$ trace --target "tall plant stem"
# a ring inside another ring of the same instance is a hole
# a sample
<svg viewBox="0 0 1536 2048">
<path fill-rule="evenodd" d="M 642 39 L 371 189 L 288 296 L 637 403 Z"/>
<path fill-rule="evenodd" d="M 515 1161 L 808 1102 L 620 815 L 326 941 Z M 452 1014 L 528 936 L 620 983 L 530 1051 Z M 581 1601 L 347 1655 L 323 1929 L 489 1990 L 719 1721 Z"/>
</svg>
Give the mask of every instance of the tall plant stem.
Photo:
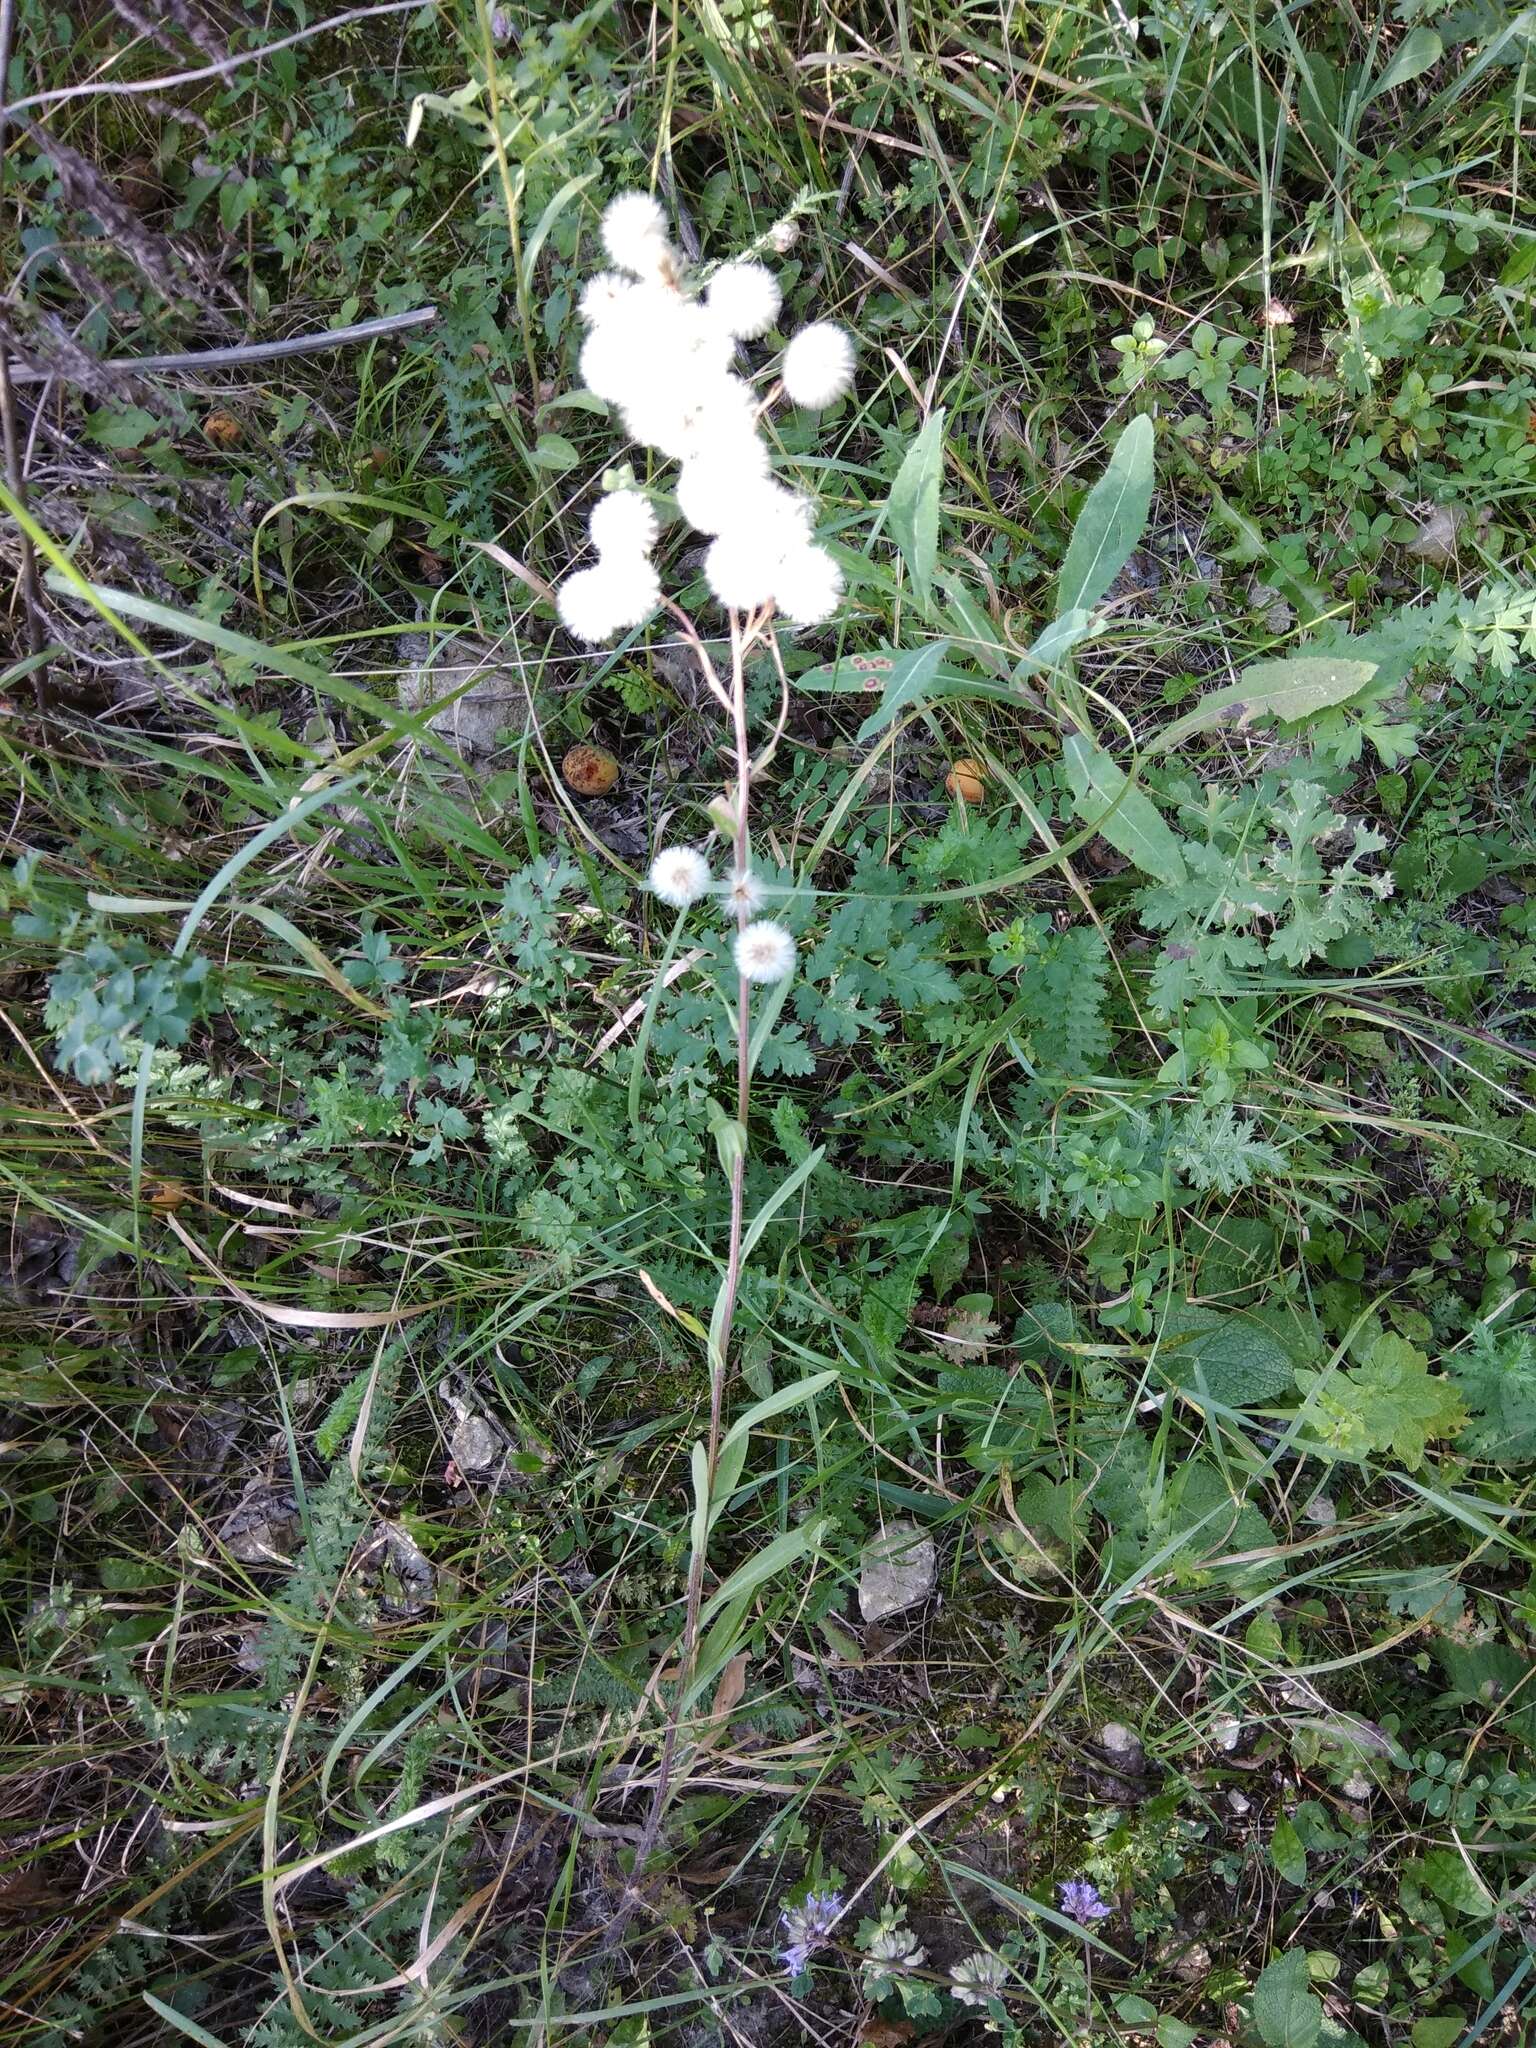
<svg viewBox="0 0 1536 2048">
<path fill-rule="evenodd" d="M 705 1447 L 705 1498 L 711 1501 L 718 1465 L 723 1407 L 741 1273 L 750 1099 L 751 984 L 738 974 L 736 1018 L 736 1121 L 740 1130 L 731 1154 L 729 1228 L 722 1311 L 715 1321 L 719 1339 L 710 1356 L 710 1415 Z M 685 1598 L 685 1620 L 677 1658 L 676 1690 L 663 1737 L 652 1799 L 635 1853 L 634 1878 L 638 1882 L 655 1847 L 671 1792 L 684 1712 L 691 1693 L 698 1651 L 707 1547 L 707 1523 L 704 1541 L 693 1544 Z M 733 867 L 737 879 L 750 870 L 750 801 L 752 770 L 745 702 L 745 656 L 766 621 L 766 614 L 743 621 L 731 613 L 731 670 L 728 688 L 721 689 L 708 656 L 688 625 L 707 679 L 729 708 L 734 750 Z M 605 1950 L 616 1946 L 627 1926 L 636 1897 L 633 1888 L 603 1941 Z M 738 896 L 736 911 L 738 933 L 751 920 L 748 905 Z"/>
</svg>

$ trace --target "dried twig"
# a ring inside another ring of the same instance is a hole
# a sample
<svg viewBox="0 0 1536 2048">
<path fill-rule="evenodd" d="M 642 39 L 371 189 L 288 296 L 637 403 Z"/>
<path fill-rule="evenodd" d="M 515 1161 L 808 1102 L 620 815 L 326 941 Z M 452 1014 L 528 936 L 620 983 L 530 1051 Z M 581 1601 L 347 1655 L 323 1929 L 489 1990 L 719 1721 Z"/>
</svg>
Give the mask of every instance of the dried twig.
<svg viewBox="0 0 1536 2048">
<path fill-rule="evenodd" d="M 25 479 L 19 443 L 8 351 L 0 338 L 0 436 L 7 489 L 17 507 L 26 507 Z M 30 535 L 23 529 L 20 534 L 21 591 L 30 655 L 39 656 L 48 643 L 35 551 Z M 0 0 L 0 181 L 4 171 L 4 139 L 9 116 L 5 95 L 14 36 L 15 0 Z M 40 710 L 47 704 L 47 669 L 41 664 L 33 670 L 33 687 Z"/>
<path fill-rule="evenodd" d="M 339 328 L 273 341 L 138 358 L 106 358 L 94 363 L 95 370 L 130 375 L 215 369 L 324 351 L 430 325 L 437 317 L 436 307 L 427 306 L 410 312 L 374 318 Z M 66 382 L 87 382 L 66 361 L 61 363 L 18 368 L 12 377 L 15 383 L 33 383 L 56 378 Z"/>
<path fill-rule="evenodd" d="M 15 103 L 11 112 L 18 113 L 37 107 L 52 106 L 81 98 L 104 95 L 119 96 L 160 92 L 177 85 L 198 82 L 229 73 L 281 51 L 361 20 L 420 10 L 422 0 L 383 0 L 378 4 L 351 9 L 276 40 L 197 68 L 164 75 L 143 81 L 86 83 L 30 96 Z"/>
</svg>

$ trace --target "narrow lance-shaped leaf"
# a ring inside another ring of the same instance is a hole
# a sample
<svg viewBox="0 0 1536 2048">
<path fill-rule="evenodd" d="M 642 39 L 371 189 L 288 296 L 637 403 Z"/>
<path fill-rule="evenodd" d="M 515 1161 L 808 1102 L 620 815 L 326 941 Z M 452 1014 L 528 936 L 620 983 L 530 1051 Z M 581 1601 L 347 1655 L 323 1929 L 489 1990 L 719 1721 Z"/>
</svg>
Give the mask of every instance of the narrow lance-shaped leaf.
<svg viewBox="0 0 1536 2048">
<path fill-rule="evenodd" d="M 1063 759 L 1077 814 L 1149 878 L 1165 885 L 1181 884 L 1188 877 L 1177 838 L 1145 791 L 1130 785 L 1124 773 L 1101 749 L 1083 735 L 1072 734 L 1063 745 Z"/>
<path fill-rule="evenodd" d="M 889 525 L 907 564 L 917 599 L 925 610 L 929 605 L 937 562 L 945 412 L 942 407 L 931 413 L 903 460 L 888 498 Z"/>
<path fill-rule="evenodd" d="M 1188 738 L 1228 719 L 1240 730 L 1269 718 L 1291 724 L 1347 702 L 1369 683 L 1378 669 L 1376 661 L 1304 655 L 1254 663 L 1232 684 L 1210 694 L 1184 716 L 1176 720 L 1152 741 L 1152 750 L 1165 753 Z"/>
<path fill-rule="evenodd" d="M 701 1624 L 710 1621 L 729 1602 L 751 1592 L 817 1549 L 831 1526 L 829 1519 L 819 1518 L 783 1532 L 737 1568 L 711 1597 L 702 1611 Z"/>
<path fill-rule="evenodd" d="M 1150 418 L 1141 415 L 1125 428 L 1103 474 L 1089 492 L 1078 515 L 1058 582 L 1057 614 L 1092 607 L 1102 599 L 1139 541 L 1148 518 L 1154 477 L 1153 432 Z"/>
</svg>

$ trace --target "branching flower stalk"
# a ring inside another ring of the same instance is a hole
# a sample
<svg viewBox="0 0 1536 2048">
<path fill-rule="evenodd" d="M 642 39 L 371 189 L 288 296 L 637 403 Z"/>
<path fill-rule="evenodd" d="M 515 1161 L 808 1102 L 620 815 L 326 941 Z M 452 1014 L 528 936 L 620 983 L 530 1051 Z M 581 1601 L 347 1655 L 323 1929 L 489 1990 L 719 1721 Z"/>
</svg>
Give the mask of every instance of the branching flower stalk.
<svg viewBox="0 0 1536 2048">
<path fill-rule="evenodd" d="M 674 617 L 729 728 L 734 770 L 729 800 L 711 807 L 716 828 L 729 840 L 730 872 L 717 884 L 704 853 L 686 844 L 662 848 L 651 865 L 648 886 L 681 917 L 712 896 L 734 926 L 736 1077 L 734 1120 L 721 1135 L 729 1183 L 729 1219 L 725 1266 L 711 1326 L 709 1414 L 672 1702 L 663 1734 L 651 1802 L 634 1858 L 638 1881 L 659 1838 L 697 1669 L 709 1527 L 714 1517 L 733 1329 L 743 1270 L 751 1082 L 752 989 L 786 982 L 795 969 L 796 943 L 786 926 L 761 914 L 772 892 L 752 866 L 752 783 L 771 759 L 788 717 L 788 685 L 775 625 L 814 626 L 832 617 L 842 597 L 843 572 L 814 538 L 815 507 L 807 495 L 778 481 L 761 427 L 778 396 L 815 410 L 835 402 L 851 385 L 855 349 L 844 329 L 821 321 L 797 331 L 783 352 L 776 385 L 764 401 L 738 371 L 742 344 L 765 336 L 778 319 L 782 295 L 773 274 L 756 260 L 727 263 L 697 291 L 667 237 L 661 208 L 645 193 L 616 197 L 603 216 L 602 239 L 614 269 L 590 280 L 580 306 L 589 331 L 580 356 L 583 379 L 619 415 L 632 438 L 679 464 L 672 495 L 684 522 L 709 538 L 703 576 L 728 620 L 730 668 L 725 680 L 693 619 L 663 591 L 652 557 L 662 526 L 650 495 L 623 482 L 596 501 L 588 526 L 596 562 L 569 575 L 558 591 L 559 616 L 574 636 L 594 645 L 642 625 L 661 607 Z M 746 706 L 747 662 L 761 650 L 775 663 L 781 694 L 773 732 L 754 762 Z M 609 1946 L 623 1933 L 627 1909 L 609 1930 Z"/>
</svg>

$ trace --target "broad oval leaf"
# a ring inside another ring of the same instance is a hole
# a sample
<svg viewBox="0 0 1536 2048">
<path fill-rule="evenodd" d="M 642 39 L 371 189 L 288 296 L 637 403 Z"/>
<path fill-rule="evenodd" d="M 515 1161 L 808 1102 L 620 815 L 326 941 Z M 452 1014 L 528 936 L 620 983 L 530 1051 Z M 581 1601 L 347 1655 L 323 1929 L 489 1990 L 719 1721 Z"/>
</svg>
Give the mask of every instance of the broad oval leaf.
<svg viewBox="0 0 1536 2048">
<path fill-rule="evenodd" d="M 1202 1389 L 1212 1400 L 1233 1408 L 1262 1405 L 1290 1392 L 1294 1385 L 1294 1361 L 1274 1333 L 1261 1322 L 1240 1313 L 1219 1313 L 1188 1304 L 1175 1306 L 1167 1313 L 1163 1333 L 1169 1348 L 1158 1362 L 1171 1383 L 1198 1394 Z"/>
<path fill-rule="evenodd" d="M 1271 1839 L 1271 1859 L 1279 1875 L 1288 1883 L 1298 1887 L 1306 1883 L 1308 1856 L 1293 1822 L 1283 1813 L 1275 1822 Z"/>
<path fill-rule="evenodd" d="M 1126 426 L 1101 477 L 1090 490 L 1077 517 L 1058 584 L 1057 613 L 1090 608 L 1104 596 L 1139 541 L 1148 519 L 1154 476 L 1153 433 L 1151 419 L 1143 414 Z"/>
<path fill-rule="evenodd" d="M 1266 2048 L 1313 2048 L 1322 2031 L 1323 2009 L 1321 2001 L 1311 1990 L 1305 1950 L 1295 1947 L 1261 1972 L 1253 1992 L 1253 2023 Z"/>
<path fill-rule="evenodd" d="M 1382 94 L 1399 88 L 1413 81 L 1441 59 L 1443 52 L 1442 38 L 1432 29 L 1421 24 L 1410 31 L 1364 96 L 1362 105 L 1367 104 Z"/>
<path fill-rule="evenodd" d="M 1126 776 L 1104 752 L 1080 733 L 1066 739 L 1062 752 L 1077 814 L 1148 877 L 1167 886 L 1185 883 L 1187 874 L 1177 838 L 1144 790 L 1128 785 Z"/>
</svg>

